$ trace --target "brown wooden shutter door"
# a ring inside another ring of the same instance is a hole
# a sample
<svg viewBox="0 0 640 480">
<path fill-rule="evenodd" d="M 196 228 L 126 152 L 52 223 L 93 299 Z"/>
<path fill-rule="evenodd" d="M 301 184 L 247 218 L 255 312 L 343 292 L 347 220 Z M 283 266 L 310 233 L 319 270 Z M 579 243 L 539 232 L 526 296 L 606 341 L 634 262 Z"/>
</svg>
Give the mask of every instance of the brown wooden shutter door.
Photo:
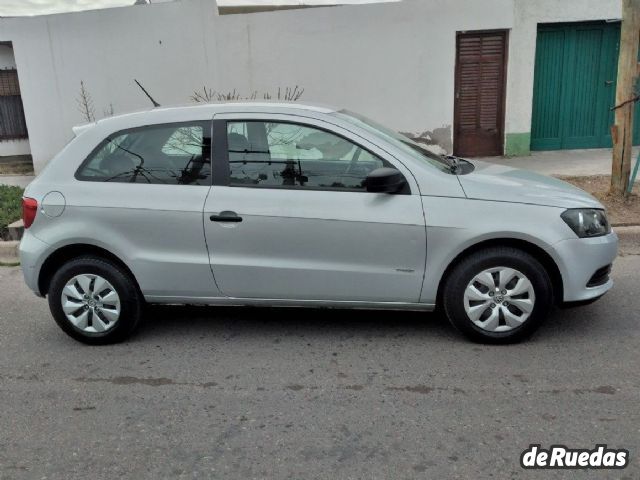
<svg viewBox="0 0 640 480">
<path fill-rule="evenodd" d="M 454 154 L 462 156 L 486 156 L 503 155 L 504 121 L 504 95 L 505 87 L 507 35 L 505 30 L 497 32 L 483 32 L 461 33 L 457 35 L 456 50 L 455 102 L 454 113 Z"/>
</svg>

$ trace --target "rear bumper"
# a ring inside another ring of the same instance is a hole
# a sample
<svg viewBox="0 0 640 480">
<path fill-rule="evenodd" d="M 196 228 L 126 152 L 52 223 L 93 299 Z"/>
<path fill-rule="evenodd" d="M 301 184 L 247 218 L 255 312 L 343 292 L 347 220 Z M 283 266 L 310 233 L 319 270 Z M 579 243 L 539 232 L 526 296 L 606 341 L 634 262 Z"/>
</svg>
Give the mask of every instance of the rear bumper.
<svg viewBox="0 0 640 480">
<path fill-rule="evenodd" d="M 26 229 L 20 243 L 19 252 L 21 265 L 25 281 L 28 287 L 38 296 L 44 296 L 39 289 L 38 282 L 40 270 L 50 248 L 50 246 L 37 238 Z"/>
<path fill-rule="evenodd" d="M 617 255 L 618 245 L 617 234 L 613 233 L 601 237 L 564 240 L 554 245 L 555 251 L 559 258 L 557 263 L 562 275 L 563 285 L 563 302 L 580 302 L 600 297 L 613 287 L 613 281 L 606 275 L 602 275 L 604 268 L 611 264 Z"/>
</svg>

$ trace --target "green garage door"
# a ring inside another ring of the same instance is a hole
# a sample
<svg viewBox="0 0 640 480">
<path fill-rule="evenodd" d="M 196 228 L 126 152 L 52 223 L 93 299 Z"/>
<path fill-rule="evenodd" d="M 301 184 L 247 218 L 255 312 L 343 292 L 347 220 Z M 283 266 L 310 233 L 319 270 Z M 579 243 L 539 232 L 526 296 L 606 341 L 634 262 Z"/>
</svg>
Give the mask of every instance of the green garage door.
<svg viewBox="0 0 640 480">
<path fill-rule="evenodd" d="M 615 103 L 615 85 L 620 29 L 619 23 L 575 23 L 539 26 L 537 39 L 531 136 L 531 150 L 540 150 L 595 148 L 611 147 L 610 127 L 614 116 L 610 109 Z M 640 140 L 640 106 L 635 111 L 634 144 Z"/>
</svg>

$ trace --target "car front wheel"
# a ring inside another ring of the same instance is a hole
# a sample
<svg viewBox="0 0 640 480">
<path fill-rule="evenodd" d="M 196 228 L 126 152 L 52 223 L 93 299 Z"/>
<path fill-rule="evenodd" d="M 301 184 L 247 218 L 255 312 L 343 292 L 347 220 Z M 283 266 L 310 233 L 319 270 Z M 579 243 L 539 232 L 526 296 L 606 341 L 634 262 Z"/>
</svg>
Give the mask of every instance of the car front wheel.
<svg viewBox="0 0 640 480">
<path fill-rule="evenodd" d="M 487 343 L 514 343 L 529 337 L 541 324 L 548 315 L 553 303 L 553 296 L 551 282 L 545 269 L 536 258 L 526 252 L 510 247 L 495 247 L 473 253 L 457 264 L 446 279 L 443 291 L 443 303 L 446 314 L 453 325 L 472 340 Z"/>
<path fill-rule="evenodd" d="M 48 298 L 50 309 L 58 325 L 69 335 L 79 341 L 89 344 L 107 344 L 122 341 L 130 335 L 138 324 L 141 314 L 142 299 L 132 278 L 125 270 L 115 263 L 100 257 L 87 256 L 78 258 L 65 263 L 54 275 L 50 283 Z"/>
</svg>

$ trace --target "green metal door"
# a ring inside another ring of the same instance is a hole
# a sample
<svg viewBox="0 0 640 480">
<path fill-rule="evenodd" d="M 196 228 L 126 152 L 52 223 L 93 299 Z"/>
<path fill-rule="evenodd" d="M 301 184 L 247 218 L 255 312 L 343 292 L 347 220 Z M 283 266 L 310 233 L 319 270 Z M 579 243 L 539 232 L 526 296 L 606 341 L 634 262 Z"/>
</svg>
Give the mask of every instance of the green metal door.
<svg viewBox="0 0 640 480">
<path fill-rule="evenodd" d="M 543 150 L 611 147 L 610 127 L 613 122 L 614 114 L 610 109 L 615 103 L 615 86 L 620 30 L 619 23 L 585 23 L 542 25 L 538 27 L 534 82 L 531 142 L 531 150 Z M 636 144 L 640 138 L 640 107 L 635 111 L 634 138 Z"/>
</svg>

